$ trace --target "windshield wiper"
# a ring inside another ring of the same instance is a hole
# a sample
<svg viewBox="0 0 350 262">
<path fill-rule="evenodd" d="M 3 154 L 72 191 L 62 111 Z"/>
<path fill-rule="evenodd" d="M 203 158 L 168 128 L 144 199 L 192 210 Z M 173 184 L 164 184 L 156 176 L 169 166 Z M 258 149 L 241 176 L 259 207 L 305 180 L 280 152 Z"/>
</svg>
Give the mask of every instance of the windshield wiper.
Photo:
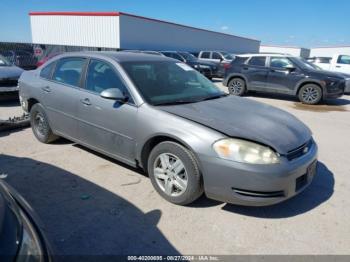
<svg viewBox="0 0 350 262">
<path fill-rule="evenodd" d="M 204 101 L 217 99 L 228 96 L 229 95 L 224 93 L 222 94 L 213 96 L 207 97 L 204 98 L 196 101 L 194 102 L 200 102 Z"/>
<path fill-rule="evenodd" d="M 187 100 L 174 100 L 176 101 L 163 102 L 159 103 L 155 103 L 154 106 L 172 105 L 184 104 L 193 103 L 197 101 Z"/>
</svg>

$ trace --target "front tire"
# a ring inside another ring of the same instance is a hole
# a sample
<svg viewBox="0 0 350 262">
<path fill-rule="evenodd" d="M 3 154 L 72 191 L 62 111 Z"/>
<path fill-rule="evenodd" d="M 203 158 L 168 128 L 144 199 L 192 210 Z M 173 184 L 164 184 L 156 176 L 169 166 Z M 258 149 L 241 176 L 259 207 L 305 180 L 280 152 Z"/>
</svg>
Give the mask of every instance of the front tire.
<svg viewBox="0 0 350 262">
<path fill-rule="evenodd" d="M 231 95 L 239 96 L 243 96 L 245 94 L 246 90 L 246 83 L 243 79 L 239 78 L 234 78 L 230 80 L 228 84 L 228 90 Z"/>
<path fill-rule="evenodd" d="M 156 190 L 163 198 L 172 203 L 179 205 L 186 205 L 193 202 L 202 195 L 203 190 L 200 171 L 196 160 L 191 151 L 181 145 L 170 141 L 168 142 L 162 142 L 155 147 L 150 154 L 148 161 L 148 171 L 152 184 Z"/>
<path fill-rule="evenodd" d="M 50 143 L 58 139 L 58 136 L 54 135 L 49 125 L 48 119 L 46 115 L 45 111 L 43 107 L 40 103 L 38 103 L 34 105 L 33 106 L 30 111 L 30 121 L 33 133 L 38 140 L 43 143 Z"/>
<path fill-rule="evenodd" d="M 312 84 L 306 84 L 300 88 L 298 95 L 300 102 L 304 103 L 305 104 L 314 105 L 319 103 L 322 99 L 322 90 L 318 85 Z"/>
</svg>

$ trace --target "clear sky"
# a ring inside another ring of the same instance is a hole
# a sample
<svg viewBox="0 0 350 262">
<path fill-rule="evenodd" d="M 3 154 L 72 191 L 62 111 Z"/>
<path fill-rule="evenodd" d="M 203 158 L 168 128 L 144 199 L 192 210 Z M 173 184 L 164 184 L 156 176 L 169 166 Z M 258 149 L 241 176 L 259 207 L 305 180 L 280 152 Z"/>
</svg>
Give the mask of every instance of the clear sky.
<svg viewBox="0 0 350 262">
<path fill-rule="evenodd" d="M 31 41 L 30 25 L 28 12 L 33 11 L 120 11 L 174 22 L 197 27 L 255 38 L 266 44 L 312 47 L 317 46 L 340 45 L 350 45 L 350 0 L 215 0 L 90 0 L 0 0 L 0 41 L 11 41 L 26 42 Z"/>
</svg>

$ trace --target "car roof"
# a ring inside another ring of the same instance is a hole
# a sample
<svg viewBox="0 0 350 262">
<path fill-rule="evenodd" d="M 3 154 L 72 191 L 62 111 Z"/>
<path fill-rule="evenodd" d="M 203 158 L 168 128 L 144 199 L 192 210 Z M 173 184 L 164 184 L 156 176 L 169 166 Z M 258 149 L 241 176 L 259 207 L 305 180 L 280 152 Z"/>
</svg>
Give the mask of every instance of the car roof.
<svg viewBox="0 0 350 262">
<path fill-rule="evenodd" d="M 83 51 L 79 52 L 70 52 L 59 55 L 58 58 L 81 56 L 100 58 L 103 57 L 112 59 L 118 62 L 129 62 L 158 61 L 174 61 L 174 59 L 163 56 L 160 56 L 152 54 L 134 52 L 112 51 Z"/>
<path fill-rule="evenodd" d="M 283 57 L 293 57 L 293 56 L 288 54 L 274 53 L 253 53 L 249 54 L 240 54 L 236 56 L 243 57 L 253 57 L 251 56 L 260 57 L 268 56 Z"/>
</svg>

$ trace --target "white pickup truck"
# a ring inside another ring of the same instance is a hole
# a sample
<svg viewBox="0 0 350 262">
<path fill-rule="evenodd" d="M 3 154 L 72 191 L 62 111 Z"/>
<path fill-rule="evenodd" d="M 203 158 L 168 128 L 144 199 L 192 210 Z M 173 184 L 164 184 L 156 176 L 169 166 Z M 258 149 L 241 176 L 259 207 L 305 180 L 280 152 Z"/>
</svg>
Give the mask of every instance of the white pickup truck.
<svg viewBox="0 0 350 262">
<path fill-rule="evenodd" d="M 332 57 L 313 57 L 308 59 L 308 61 L 313 63 L 321 68 L 325 70 L 338 72 L 350 75 L 350 55 L 341 55 L 337 54 Z"/>
<path fill-rule="evenodd" d="M 337 54 L 332 57 L 314 57 L 307 59 L 310 62 L 314 64 L 320 68 L 324 70 L 337 72 L 343 74 L 346 79 L 346 84 L 345 93 L 348 94 L 350 93 L 350 55 L 341 55 Z"/>
</svg>

